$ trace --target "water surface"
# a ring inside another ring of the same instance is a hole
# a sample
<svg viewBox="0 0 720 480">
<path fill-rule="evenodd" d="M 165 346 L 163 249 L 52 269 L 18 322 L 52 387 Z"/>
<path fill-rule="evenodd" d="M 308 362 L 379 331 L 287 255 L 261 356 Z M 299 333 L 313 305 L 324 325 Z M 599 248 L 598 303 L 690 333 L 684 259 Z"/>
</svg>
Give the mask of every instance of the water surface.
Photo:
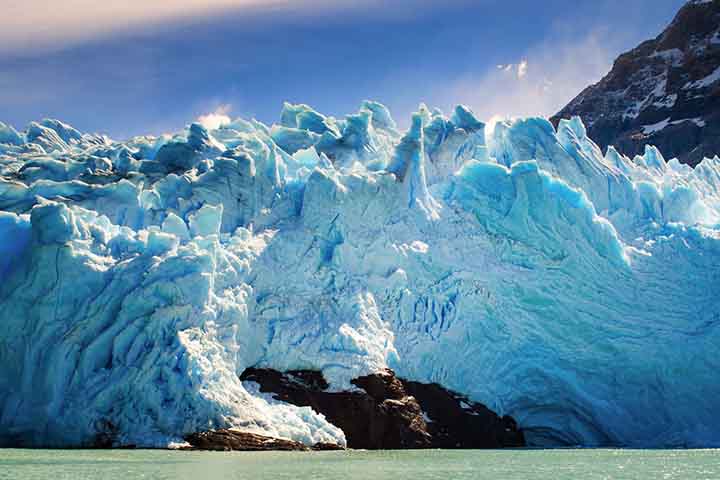
<svg viewBox="0 0 720 480">
<path fill-rule="evenodd" d="M 0 449 L 0 479 L 46 480 L 85 479 L 122 480 L 137 479 L 207 480 L 218 478 L 229 480 L 244 479 L 340 480 L 467 479 L 517 480 L 550 479 L 554 480 L 573 479 L 589 480 L 628 479 L 699 480 L 720 479 L 720 450 L 531 450 L 457 451 L 441 450 L 397 451 L 297 452 L 194 452 L 151 450 L 38 450 Z"/>
</svg>

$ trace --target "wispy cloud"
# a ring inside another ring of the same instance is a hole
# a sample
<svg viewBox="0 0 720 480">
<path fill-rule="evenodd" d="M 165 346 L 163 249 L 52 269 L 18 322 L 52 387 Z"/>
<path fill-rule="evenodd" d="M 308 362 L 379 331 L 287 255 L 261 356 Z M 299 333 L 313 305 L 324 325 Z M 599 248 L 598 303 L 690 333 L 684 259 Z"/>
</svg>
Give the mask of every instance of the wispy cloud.
<svg viewBox="0 0 720 480">
<path fill-rule="evenodd" d="M 523 60 L 518 64 L 517 71 L 517 76 L 520 80 L 521 79 L 527 75 L 528 64 L 528 60 Z"/>
<path fill-rule="evenodd" d="M 14 51 L 41 48 L 58 48 L 70 43 L 76 43 L 117 32 L 153 24 L 188 20 L 193 21 L 203 17 L 211 17 L 227 13 L 272 13 L 294 19 L 322 17 L 341 10 L 355 15 L 361 13 L 409 19 L 427 10 L 430 0 L 397 0 L 391 3 L 380 0 L 102 0 L 68 0 L 60 2 L 53 0 L 0 1 L 0 8 L 4 22 L 0 22 L 0 54 Z M 461 3 L 468 0 L 445 0 L 450 2 Z"/>
<path fill-rule="evenodd" d="M 108 0 L 100 2 L 93 0 L 74 0 L 62 2 L 51 0 L 26 0 L 21 2 L 7 2 L 2 6 L 3 16 L 6 20 L 0 30 L 0 49 L 7 50 L 31 47 L 61 42 L 82 40 L 117 29 L 125 28 L 144 23 L 187 17 L 200 13 L 210 13 L 226 8 L 237 7 L 252 8 L 261 5 L 277 3 L 283 0 Z"/>
<path fill-rule="evenodd" d="M 497 69 L 508 74 L 514 74 L 519 79 L 520 79 L 526 76 L 528 67 L 528 62 L 525 58 L 518 63 L 501 64 L 497 65 Z"/>
<path fill-rule="evenodd" d="M 452 83 L 446 93 L 445 103 L 464 103 L 470 105 L 479 116 L 487 120 L 502 118 L 534 116 L 551 116 L 588 85 L 597 81 L 608 72 L 617 53 L 617 45 L 608 46 L 604 32 L 596 31 L 581 39 L 563 44 L 549 41 L 529 50 L 522 59 L 514 63 L 502 64 L 484 73 L 463 76 Z"/>
<path fill-rule="evenodd" d="M 201 115 L 195 120 L 209 130 L 217 129 L 222 126 L 230 123 L 231 119 L 228 115 L 232 109 L 231 105 L 227 104 L 221 104 L 213 112 Z"/>
</svg>

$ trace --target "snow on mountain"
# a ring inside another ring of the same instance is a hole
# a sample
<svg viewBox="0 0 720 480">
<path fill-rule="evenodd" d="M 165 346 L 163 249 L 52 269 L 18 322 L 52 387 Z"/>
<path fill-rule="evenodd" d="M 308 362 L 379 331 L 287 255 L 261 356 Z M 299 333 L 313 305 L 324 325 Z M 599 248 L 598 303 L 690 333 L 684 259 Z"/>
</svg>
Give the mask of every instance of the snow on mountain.
<svg viewBox="0 0 720 480">
<path fill-rule="evenodd" d="M 591 136 L 604 149 L 611 144 L 630 157 L 643 152 L 646 145 L 656 145 L 669 156 L 677 156 L 681 162 L 696 165 L 706 156 L 715 155 L 720 149 L 720 0 L 691 0 L 682 7 L 670 25 L 656 38 L 642 43 L 634 49 L 619 56 L 608 74 L 596 84 L 585 89 L 553 118 L 555 125 L 559 119 L 580 115 L 588 127 Z"/>
<path fill-rule="evenodd" d="M 238 378 L 247 367 L 321 370 L 333 389 L 348 389 L 352 379 L 388 366 L 407 379 L 437 383 L 517 419 L 531 443 L 542 445 L 720 445 L 720 384 L 716 380 L 720 359 L 720 158 L 706 159 L 693 168 L 665 158 L 652 146 L 633 160 L 610 148 L 604 157 L 578 118 L 560 121 L 557 129 L 540 117 L 499 123 L 490 131 L 467 109 L 459 106 L 450 119 L 422 105 L 407 133 L 400 133 L 384 105 L 365 101 L 359 112 L 342 119 L 329 118 L 304 105 L 285 105 L 277 126 L 239 119 L 210 130 L 196 123 L 174 136 L 138 137 L 122 142 L 83 133 L 54 120 L 32 123 L 22 133 L 0 124 L 0 414 L 0 445 L 90 445 L 97 436 L 112 434 L 118 444 L 167 445 L 202 429 L 230 427 L 306 442 L 344 441 L 344 434 L 313 410 L 272 401 Z"/>
</svg>

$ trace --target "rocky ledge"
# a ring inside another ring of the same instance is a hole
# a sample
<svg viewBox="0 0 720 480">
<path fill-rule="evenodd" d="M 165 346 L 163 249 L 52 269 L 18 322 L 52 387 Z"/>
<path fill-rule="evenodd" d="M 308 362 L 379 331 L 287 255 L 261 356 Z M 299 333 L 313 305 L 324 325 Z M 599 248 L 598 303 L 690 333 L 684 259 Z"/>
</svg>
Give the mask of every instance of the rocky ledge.
<svg viewBox="0 0 720 480">
<path fill-rule="evenodd" d="M 360 449 L 461 448 L 486 448 L 521 447 L 525 444 L 523 433 L 510 416 L 501 417 L 484 406 L 435 384 L 427 384 L 400 379 L 389 369 L 370 375 L 357 378 L 353 382 L 358 390 L 335 392 L 327 391 L 328 385 L 321 373 L 313 371 L 293 371 L 282 373 L 274 370 L 250 368 L 242 374 L 241 380 L 258 382 L 261 392 L 273 394 L 276 399 L 300 406 L 310 406 L 345 432 L 348 447 Z M 308 447 L 292 442 L 238 432 L 218 431 L 192 435 L 186 439 L 193 447 L 206 449 L 261 450 L 275 449 L 284 450 L 302 450 Z M 315 449 L 327 449 L 328 446 L 316 446 Z"/>
<path fill-rule="evenodd" d="M 341 446 L 335 444 L 319 443 L 310 448 L 299 442 L 271 437 L 252 433 L 228 429 L 217 430 L 195 433 L 184 438 L 190 446 L 188 450 L 248 451 L 266 451 L 270 450 L 281 451 L 335 450 L 343 450 Z"/>
</svg>

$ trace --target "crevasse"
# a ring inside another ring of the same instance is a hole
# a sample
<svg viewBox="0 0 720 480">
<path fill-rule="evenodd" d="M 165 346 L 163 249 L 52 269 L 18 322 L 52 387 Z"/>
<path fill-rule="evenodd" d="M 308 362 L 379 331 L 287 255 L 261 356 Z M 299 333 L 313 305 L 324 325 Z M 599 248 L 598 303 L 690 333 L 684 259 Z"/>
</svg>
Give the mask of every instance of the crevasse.
<svg viewBox="0 0 720 480">
<path fill-rule="evenodd" d="M 311 410 L 268 400 L 238 377 L 249 366 L 321 370 L 334 389 L 348 388 L 352 378 L 389 366 L 408 379 L 439 383 L 515 418 L 535 445 L 720 446 L 720 381 L 720 158 L 706 159 L 692 170 L 652 148 L 632 160 L 611 149 L 604 155 L 588 137 L 580 118 L 560 122 L 557 129 L 541 117 L 499 123 L 490 130 L 463 106 L 449 118 L 422 105 L 407 133 L 400 132 L 385 106 L 365 101 L 359 112 L 342 119 L 327 117 L 304 105 L 285 105 L 277 125 L 239 119 L 213 130 L 196 123 L 174 136 L 137 137 L 124 142 L 81 132 L 54 119 L 31 123 L 23 132 L 0 125 L 0 445 L 83 446 L 110 430 L 119 445 L 166 446 L 190 433 L 211 428 L 233 427 L 306 442 L 344 441 L 344 433 Z"/>
</svg>

